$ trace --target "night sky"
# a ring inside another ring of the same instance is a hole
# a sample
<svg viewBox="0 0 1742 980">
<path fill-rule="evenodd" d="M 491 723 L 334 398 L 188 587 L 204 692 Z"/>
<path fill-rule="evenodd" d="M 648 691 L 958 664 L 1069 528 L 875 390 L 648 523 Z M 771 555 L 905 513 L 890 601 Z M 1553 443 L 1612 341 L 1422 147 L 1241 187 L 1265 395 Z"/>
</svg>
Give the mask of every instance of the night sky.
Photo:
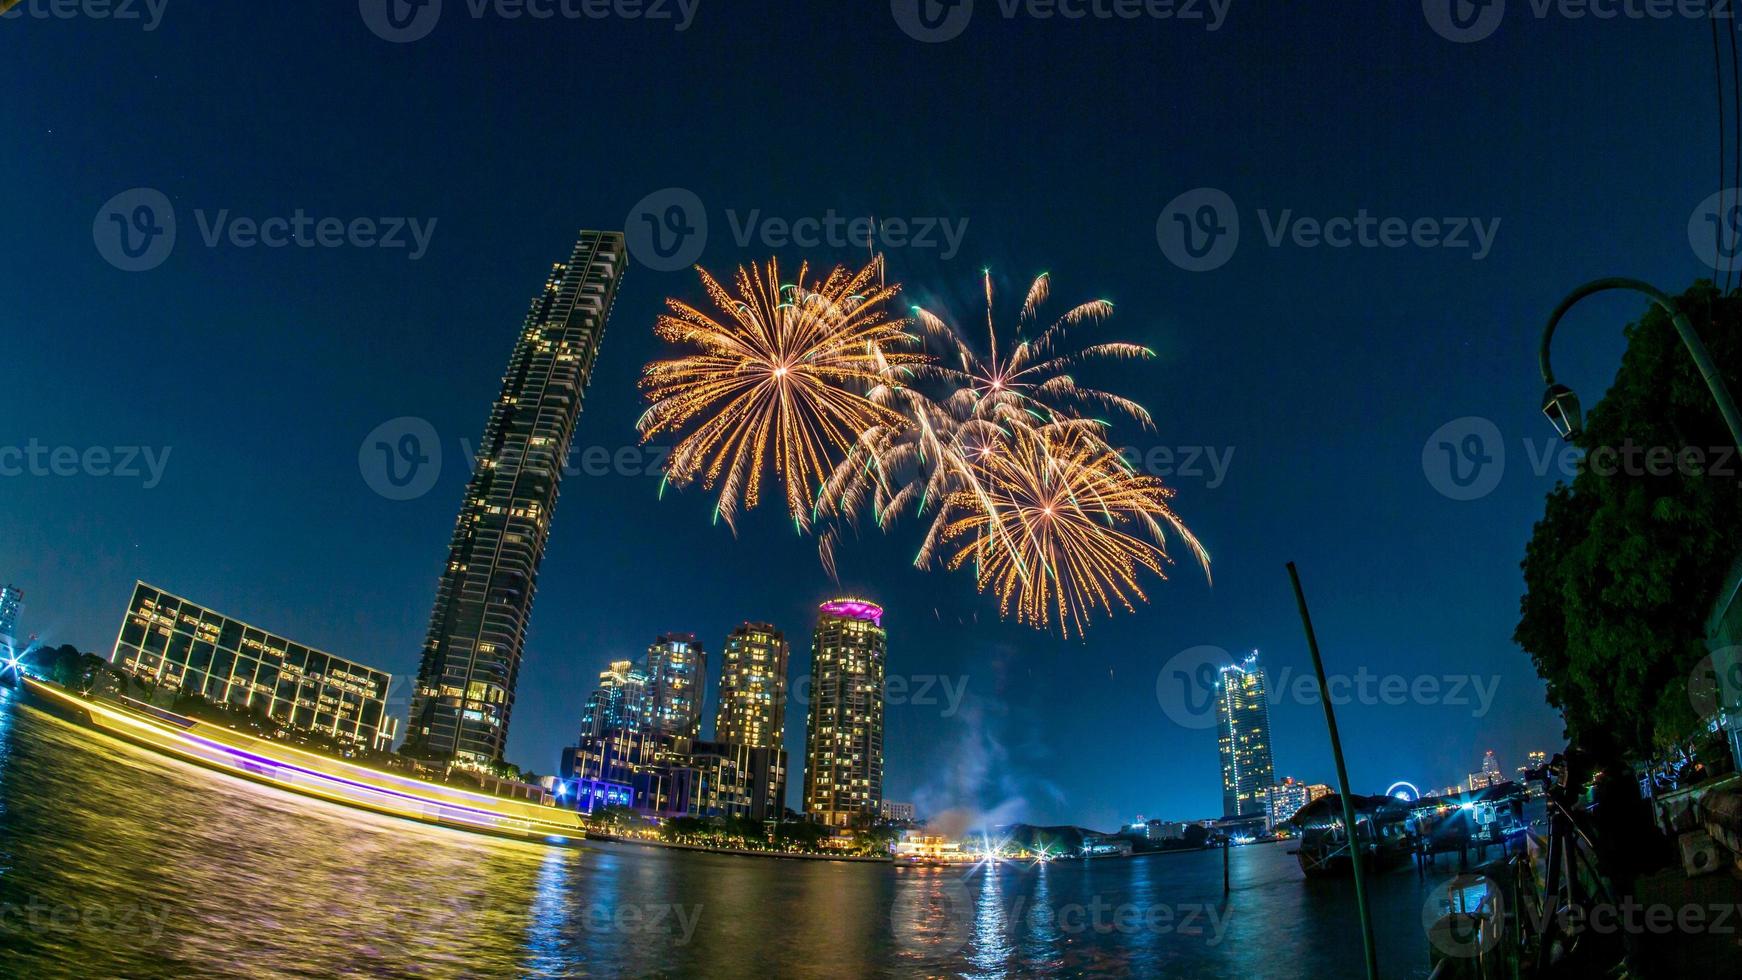
<svg viewBox="0 0 1742 980">
<path fill-rule="evenodd" d="M 647 19 L 507 19 L 452 0 L 427 38 L 393 44 L 372 33 L 354 2 L 312 4 L 169 4 L 157 24 L 29 15 L 2 20 L 0 337 L 0 447 L 170 447 L 163 478 L 17 473 L 0 477 L 0 577 L 27 590 L 23 631 L 107 654 L 136 577 L 329 651 L 404 674 L 414 670 L 465 477 L 461 443 L 478 439 L 527 302 L 582 228 L 622 228 L 636 202 L 665 187 L 688 188 L 704 203 L 711 230 L 700 263 L 719 272 L 755 258 L 863 261 L 863 249 L 738 244 L 735 224 L 836 214 L 968 222 L 960 247 L 890 247 L 887 266 L 911 300 L 977 321 L 979 270 L 991 267 L 1008 318 L 1033 274 L 1052 272 L 1055 306 L 1107 296 L 1118 314 L 1093 336 L 1146 343 L 1159 358 L 1081 376 L 1146 404 L 1158 430 L 1119 429 L 1113 441 L 1141 449 L 1210 447 L 1228 471 L 1174 474 L 1177 508 L 1214 554 L 1213 587 L 1184 553 L 1146 606 L 1069 641 L 1004 622 L 968 574 L 911 568 L 921 526 L 910 517 L 886 537 L 866 528 L 841 549 L 838 588 L 774 501 L 727 530 L 700 487 L 664 495 L 649 475 L 571 475 L 557 511 L 518 691 L 509 759 L 550 773 L 599 670 L 671 629 L 698 632 L 713 656 L 738 621 L 771 619 L 794 641 L 793 678 L 806 674 L 815 604 L 843 592 L 885 604 L 891 674 L 937 701 L 889 707 L 885 796 L 945 809 L 1106 828 L 1129 818 L 1221 813 L 1214 730 L 1177 724 L 1156 696 L 1162 665 L 1197 646 L 1260 651 L 1278 679 L 1311 670 L 1284 562 L 1299 562 L 1331 673 L 1498 679 L 1492 703 L 1348 704 L 1339 714 L 1356 790 L 1456 782 L 1492 747 L 1509 770 L 1560 733 L 1527 657 L 1513 645 L 1524 542 L 1556 475 L 1533 464 L 1559 447 L 1539 412 L 1535 350 L 1543 317 L 1576 284 L 1601 275 L 1635 275 L 1679 292 L 1703 269 L 1688 240 L 1688 216 L 1717 186 L 1710 36 L 1705 21 L 1569 20 L 1516 3 L 1490 38 L 1454 44 L 1433 31 L 1418 4 L 1232 6 L 1218 30 L 1179 20 L 1036 19 L 984 0 L 960 38 L 919 44 L 882 3 L 701 3 L 687 30 Z M 665 296 L 702 299 L 694 274 L 633 266 L 622 285 L 578 430 L 576 448 L 634 446 L 640 366 L 663 351 L 650 329 Z M 406 249 L 206 246 L 199 222 L 228 217 L 434 218 L 426 254 Z M 1500 221 L 1490 247 L 1334 247 L 1267 240 L 1267 223 L 1358 216 Z M 92 234 L 106 200 L 139 186 L 166 194 L 180 223 L 174 252 L 155 270 L 125 273 L 104 260 Z M 404 415 L 427 420 L 441 438 L 444 466 L 432 490 L 407 502 L 385 499 L 365 482 L 358 453 L 371 429 Z M 1240 211 L 1240 247 L 1220 269 L 1186 272 L 1157 246 L 1158 215 L 1180 194 L 1206 186 L 1224 191 Z M 1561 329 L 1556 371 L 1593 403 L 1615 373 L 1633 298 L 1593 299 Z M 1436 429 L 1467 416 L 1491 420 L 1507 454 L 1497 486 L 1476 500 L 1452 500 L 1430 481 Z M 1334 781 L 1320 707 L 1285 694 L 1272 707 L 1278 776 Z M 787 736 L 797 759 L 804 713 L 794 704 Z M 934 676 L 967 686 L 955 711 Z"/>
</svg>

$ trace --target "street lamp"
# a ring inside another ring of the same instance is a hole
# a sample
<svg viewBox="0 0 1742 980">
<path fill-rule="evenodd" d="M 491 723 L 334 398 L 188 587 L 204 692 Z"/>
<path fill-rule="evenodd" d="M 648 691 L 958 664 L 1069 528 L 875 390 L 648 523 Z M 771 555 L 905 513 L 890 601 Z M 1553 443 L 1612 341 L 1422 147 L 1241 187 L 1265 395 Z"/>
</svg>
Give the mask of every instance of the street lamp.
<svg viewBox="0 0 1742 980">
<path fill-rule="evenodd" d="M 1571 307 L 1590 295 L 1608 290 L 1623 289 L 1642 293 L 1667 313 L 1711 392 L 1736 444 L 1742 447 L 1742 419 L 1724 382 L 1705 347 L 1687 319 L 1676 307 L 1668 295 L 1643 281 L 1621 277 L 1611 277 L 1592 281 L 1576 289 L 1559 304 L 1549 318 L 1542 337 L 1539 358 L 1541 371 L 1547 388 L 1544 395 L 1542 409 L 1563 439 L 1573 440 L 1582 432 L 1582 415 L 1579 400 L 1571 389 L 1555 382 L 1550 364 L 1550 344 L 1557 325 Z"/>
</svg>

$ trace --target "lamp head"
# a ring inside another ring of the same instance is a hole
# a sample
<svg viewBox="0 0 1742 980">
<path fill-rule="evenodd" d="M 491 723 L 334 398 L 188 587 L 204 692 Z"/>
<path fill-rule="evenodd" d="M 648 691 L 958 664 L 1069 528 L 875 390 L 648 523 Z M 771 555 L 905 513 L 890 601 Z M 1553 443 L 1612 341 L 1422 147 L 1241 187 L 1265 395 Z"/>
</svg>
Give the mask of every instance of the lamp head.
<svg viewBox="0 0 1742 980">
<path fill-rule="evenodd" d="M 1578 397 L 1569 387 L 1556 383 L 1547 388 L 1543 398 L 1542 411 L 1554 426 L 1561 438 L 1568 441 L 1575 440 L 1582 432 L 1582 413 Z"/>
</svg>

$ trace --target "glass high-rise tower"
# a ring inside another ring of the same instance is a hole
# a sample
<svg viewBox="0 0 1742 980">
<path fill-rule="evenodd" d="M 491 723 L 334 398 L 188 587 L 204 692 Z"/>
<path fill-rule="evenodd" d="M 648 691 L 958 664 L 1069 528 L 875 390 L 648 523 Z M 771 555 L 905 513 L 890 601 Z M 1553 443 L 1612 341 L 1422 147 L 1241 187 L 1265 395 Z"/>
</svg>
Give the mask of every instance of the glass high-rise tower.
<svg viewBox="0 0 1742 980">
<path fill-rule="evenodd" d="M 582 231 L 568 261 L 555 266 L 526 316 L 478 449 L 439 584 L 410 711 L 406 747 L 417 755 L 474 768 L 486 767 L 503 759 L 525 636 L 564 465 L 611 306 L 628 260 L 621 232 Z"/>
<path fill-rule="evenodd" d="M 646 673 L 649 679 L 648 724 L 654 729 L 669 734 L 685 736 L 692 739 L 699 737 L 706 679 L 706 652 L 693 633 L 669 633 L 660 635 L 648 649 Z"/>
<path fill-rule="evenodd" d="M 877 820 L 882 802 L 884 702 L 886 634 L 881 624 L 883 608 L 863 600 L 847 598 L 827 602 L 821 605 L 813 639 L 810 704 L 807 719 L 807 761 L 804 776 L 804 806 L 807 816 L 828 826 L 845 827 Z"/>
<path fill-rule="evenodd" d="M 746 622 L 731 632 L 725 641 L 715 723 L 716 741 L 783 750 L 789 647 L 781 631 L 770 624 Z"/>
<path fill-rule="evenodd" d="M 1266 681 L 1255 650 L 1242 663 L 1221 667 L 1216 684 L 1217 726 L 1222 775 L 1225 817 L 1261 815 L 1265 813 L 1266 792 L 1275 782 L 1270 730 Z"/>
</svg>

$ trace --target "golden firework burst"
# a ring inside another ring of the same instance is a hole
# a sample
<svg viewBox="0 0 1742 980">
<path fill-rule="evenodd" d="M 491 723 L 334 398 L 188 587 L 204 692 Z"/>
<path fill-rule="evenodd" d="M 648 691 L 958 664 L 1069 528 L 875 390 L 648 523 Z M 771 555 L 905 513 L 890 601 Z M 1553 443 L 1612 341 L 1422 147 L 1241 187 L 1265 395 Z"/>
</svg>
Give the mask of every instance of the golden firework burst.
<svg viewBox="0 0 1742 980">
<path fill-rule="evenodd" d="M 637 425 L 645 441 L 661 433 L 685 431 L 668 461 L 666 479 L 679 487 L 699 478 L 707 489 L 720 488 L 716 513 L 734 528 L 738 507 L 758 504 L 764 472 L 771 467 L 782 482 L 789 514 L 801 530 L 810 527 L 816 492 L 858 435 L 881 426 L 902 426 L 902 415 L 883 404 L 900 371 L 925 362 L 907 331 L 909 320 L 887 316 L 883 307 L 900 286 L 882 283 L 880 258 L 855 273 L 838 265 L 821 280 L 807 284 L 808 264 L 802 264 L 794 281 L 782 284 L 776 260 L 737 269 L 735 294 L 698 266 L 701 282 L 713 305 L 712 314 L 672 298 L 654 330 L 665 341 L 693 348 L 695 352 L 646 365 L 641 383 L 651 404 Z"/>
<path fill-rule="evenodd" d="M 1144 569 L 1162 579 L 1170 561 L 1164 538 L 1170 530 L 1189 546 L 1208 575 L 1209 555 L 1168 504 L 1172 492 L 1156 478 L 1134 473 L 1117 453 L 1107 447 L 1093 423 L 1075 420 L 1015 427 L 977 460 L 978 486 L 950 494 L 940 537 L 958 548 L 947 560 L 951 570 L 972 562 L 980 589 L 998 594 L 1002 614 L 1043 629 L 1055 623 L 1063 635 L 1082 634 L 1097 611 L 1112 614 L 1116 605 L 1135 612 L 1135 602 L 1148 600 L 1139 580 Z"/>
<path fill-rule="evenodd" d="M 1041 330 L 1041 311 L 1051 295 L 1051 276 L 1043 272 L 1028 287 L 1010 339 L 999 337 L 991 276 L 989 270 L 981 275 L 985 302 L 985 354 L 968 340 L 968 333 L 923 308 L 912 309 L 927 338 L 946 346 L 946 360 L 915 369 L 918 387 L 885 391 L 879 401 L 901 413 L 903 421 L 866 430 L 824 486 L 820 510 L 852 523 L 869 507 L 880 527 L 910 507 L 934 514 L 914 563 L 927 568 L 936 555 L 945 525 L 943 502 L 954 494 L 967 493 L 989 506 L 981 484 L 979 461 L 1016 431 L 1067 419 L 1082 419 L 1089 412 L 1103 407 L 1149 428 L 1151 415 L 1137 402 L 1078 383 L 1070 370 L 1091 361 L 1153 357 L 1153 353 L 1140 345 L 1118 342 L 1101 343 L 1074 350 L 1068 347 L 1070 327 L 1109 318 L 1114 305 L 1103 298 L 1079 304 Z M 832 568 L 832 535 L 823 535 L 824 562 Z M 1099 438 L 1098 432 L 1081 428 L 1079 439 Z"/>
</svg>

